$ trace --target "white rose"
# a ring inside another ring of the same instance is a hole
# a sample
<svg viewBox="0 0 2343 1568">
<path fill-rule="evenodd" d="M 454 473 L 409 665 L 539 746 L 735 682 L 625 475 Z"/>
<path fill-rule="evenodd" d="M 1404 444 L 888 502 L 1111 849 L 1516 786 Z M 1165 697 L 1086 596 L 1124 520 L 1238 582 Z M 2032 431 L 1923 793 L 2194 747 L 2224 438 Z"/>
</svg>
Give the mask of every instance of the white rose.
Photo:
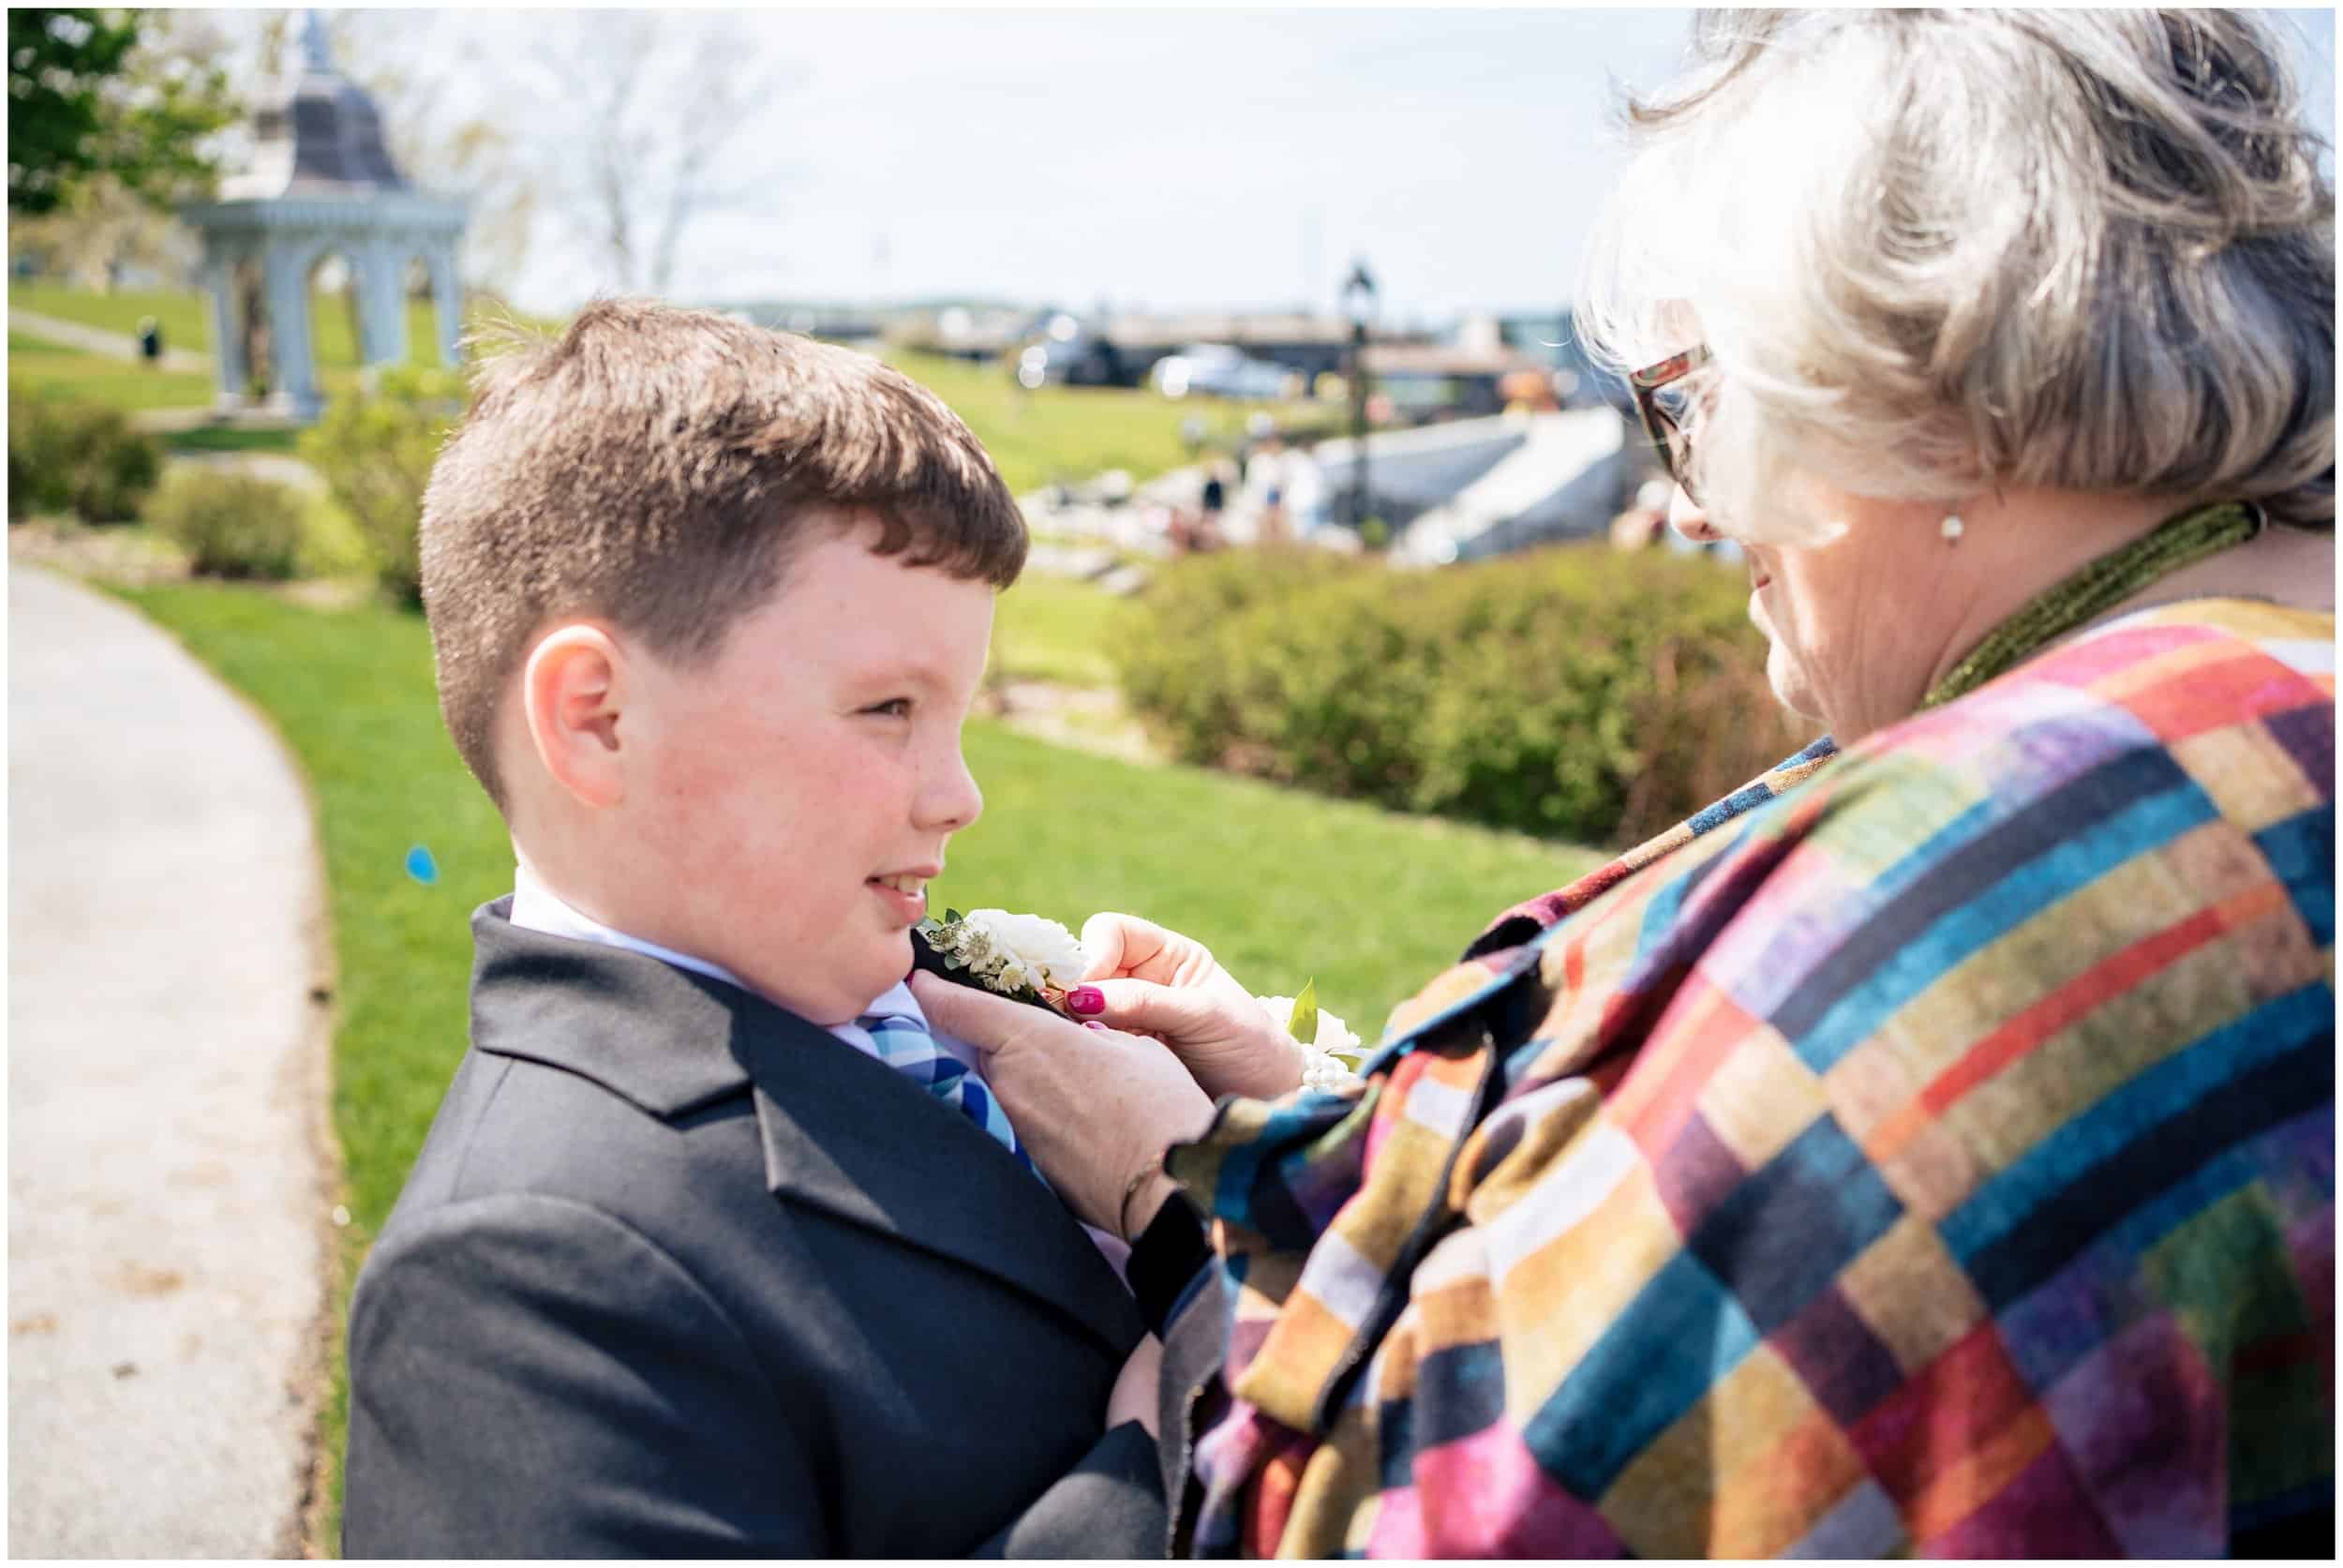
<svg viewBox="0 0 2343 1568">
<path fill-rule="evenodd" d="M 1355 1062 L 1361 1051 L 1361 1039 L 1340 1018 L 1321 1007 L 1319 1010 L 1315 1039 L 1306 1043 L 1317 1051 Z M 1262 996 L 1255 998 L 1279 1028 L 1291 1032 L 1294 998 L 1286 996 Z"/>
<path fill-rule="evenodd" d="M 1340 1018 L 1321 1009 L 1315 1045 L 1318 1050 L 1345 1060 L 1354 1066 L 1363 1053 L 1362 1038 L 1348 1027 Z"/>
<path fill-rule="evenodd" d="M 981 939 L 987 961 L 977 961 L 984 969 L 1013 985 L 1064 991 L 1077 984 L 1087 963 L 1080 940 L 1061 923 L 1030 914 L 1014 914 L 999 909 L 980 909 L 966 913 L 962 923 L 971 936 Z"/>
</svg>

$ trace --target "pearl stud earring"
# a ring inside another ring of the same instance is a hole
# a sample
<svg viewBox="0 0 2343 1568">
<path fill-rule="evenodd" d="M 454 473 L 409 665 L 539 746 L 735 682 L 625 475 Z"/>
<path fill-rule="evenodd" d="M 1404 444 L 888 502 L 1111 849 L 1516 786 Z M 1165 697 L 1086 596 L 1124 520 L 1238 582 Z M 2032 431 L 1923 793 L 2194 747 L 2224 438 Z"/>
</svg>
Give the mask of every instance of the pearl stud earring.
<svg viewBox="0 0 2343 1568">
<path fill-rule="evenodd" d="M 1948 543 L 1955 543 L 1962 537 L 1965 530 L 1965 524 L 1957 513 L 1949 513 L 1943 517 L 1939 527 L 1940 535 Z"/>
</svg>

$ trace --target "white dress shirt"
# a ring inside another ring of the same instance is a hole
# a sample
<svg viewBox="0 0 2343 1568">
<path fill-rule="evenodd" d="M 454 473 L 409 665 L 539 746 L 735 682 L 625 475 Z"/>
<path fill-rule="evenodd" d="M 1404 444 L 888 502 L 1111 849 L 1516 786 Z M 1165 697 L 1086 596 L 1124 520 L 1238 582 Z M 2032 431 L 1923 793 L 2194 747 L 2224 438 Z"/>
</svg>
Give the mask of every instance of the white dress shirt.
<svg viewBox="0 0 2343 1568">
<path fill-rule="evenodd" d="M 510 922 L 519 928 L 633 950 L 757 993 L 753 986 L 719 965 L 619 932 L 578 912 L 538 880 L 525 865 L 517 865 Z M 899 981 L 862 1010 L 862 1016 L 907 1016 L 929 1027 L 924 1013 L 906 982 Z M 828 1032 L 869 1056 L 881 1058 L 871 1034 L 854 1022 L 828 1028 Z M 930 1028 L 939 1047 L 973 1069 L 978 1065 L 973 1047 Z"/>
</svg>

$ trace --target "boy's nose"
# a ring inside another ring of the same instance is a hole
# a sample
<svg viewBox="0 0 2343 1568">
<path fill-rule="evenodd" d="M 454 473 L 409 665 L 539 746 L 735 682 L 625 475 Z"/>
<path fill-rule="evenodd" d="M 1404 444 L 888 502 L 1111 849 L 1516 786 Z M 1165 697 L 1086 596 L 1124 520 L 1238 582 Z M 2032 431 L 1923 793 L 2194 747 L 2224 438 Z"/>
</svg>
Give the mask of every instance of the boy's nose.
<svg viewBox="0 0 2343 1568">
<path fill-rule="evenodd" d="M 924 792 L 920 800 L 919 826 L 952 833 L 972 825 L 981 814 L 983 803 L 981 792 L 957 746 L 953 748 L 929 790 Z"/>
</svg>

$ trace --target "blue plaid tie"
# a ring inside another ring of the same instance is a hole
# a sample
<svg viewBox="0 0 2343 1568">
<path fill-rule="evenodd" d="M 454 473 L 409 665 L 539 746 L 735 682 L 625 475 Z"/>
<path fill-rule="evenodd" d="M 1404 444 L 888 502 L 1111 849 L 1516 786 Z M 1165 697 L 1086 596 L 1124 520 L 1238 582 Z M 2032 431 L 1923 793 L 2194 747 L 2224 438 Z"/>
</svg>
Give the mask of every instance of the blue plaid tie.
<svg viewBox="0 0 2343 1568">
<path fill-rule="evenodd" d="M 975 1071 L 937 1045 L 930 1030 L 916 1017 L 891 1013 L 861 1016 L 857 1023 L 873 1039 L 881 1061 L 926 1087 L 936 1098 L 960 1108 L 970 1119 L 1007 1148 L 1029 1171 L 1040 1175 L 1017 1139 L 1006 1113 Z"/>
</svg>

